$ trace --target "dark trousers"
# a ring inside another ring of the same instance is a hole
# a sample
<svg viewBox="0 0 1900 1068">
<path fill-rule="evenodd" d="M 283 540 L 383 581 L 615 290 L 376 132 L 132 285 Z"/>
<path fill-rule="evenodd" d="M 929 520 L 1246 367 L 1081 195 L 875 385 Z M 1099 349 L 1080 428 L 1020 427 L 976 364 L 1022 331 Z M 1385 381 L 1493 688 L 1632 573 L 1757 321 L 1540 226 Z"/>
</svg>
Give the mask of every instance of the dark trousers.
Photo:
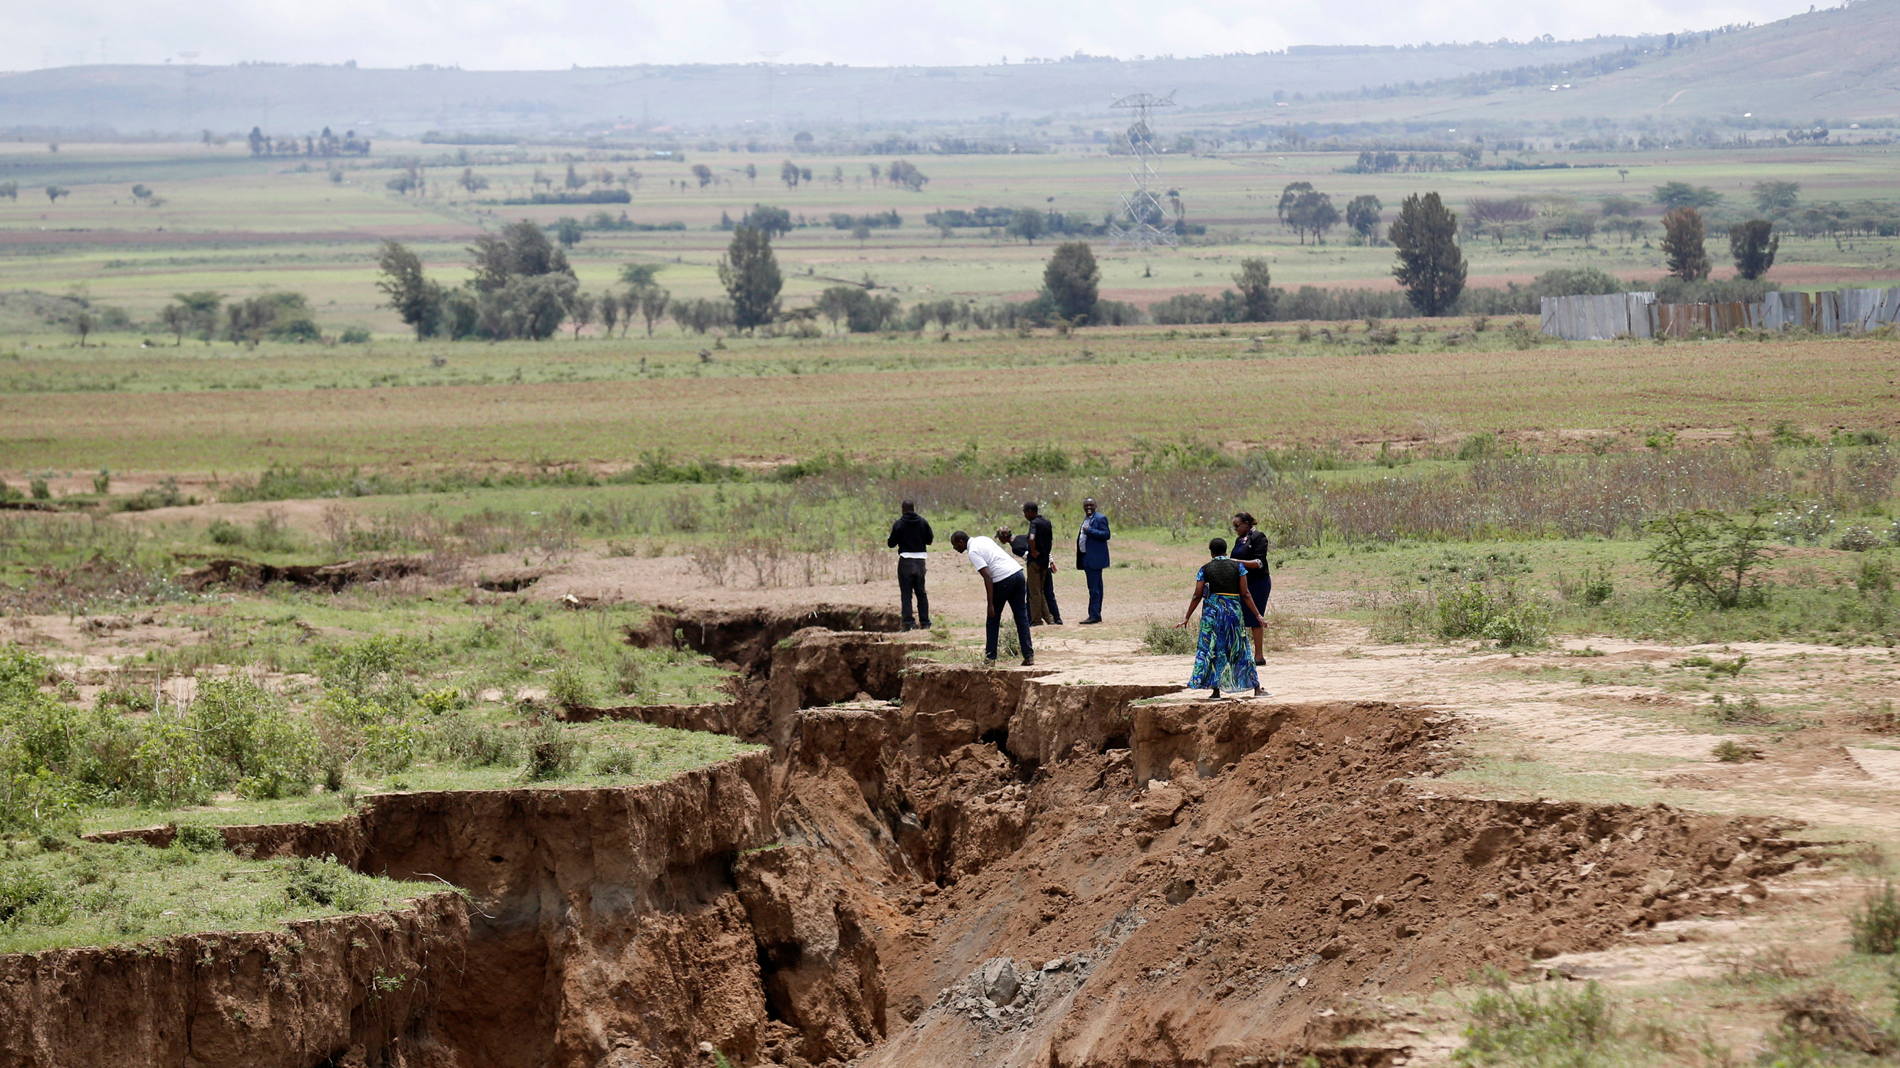
<svg viewBox="0 0 1900 1068">
<path fill-rule="evenodd" d="M 1056 598 L 1054 574 L 1045 563 L 1038 567 L 1032 568 L 1041 584 L 1043 596 L 1051 623 L 1062 624 L 1061 614 Z"/>
<path fill-rule="evenodd" d="M 1005 607 L 1013 616 L 1023 657 L 1027 659 L 1033 656 L 1027 600 L 1027 584 L 1022 571 L 993 583 L 993 591 L 995 612 L 986 614 L 986 635 L 985 658 L 991 660 L 997 659 L 1000 625 Z"/>
<path fill-rule="evenodd" d="M 901 617 L 903 626 L 907 628 L 914 626 L 914 619 L 920 618 L 922 627 L 931 627 L 930 615 L 926 585 L 926 559 L 900 558 L 898 562 L 898 578 L 900 589 Z M 914 595 L 918 617 L 913 617 L 912 607 Z"/>
<path fill-rule="evenodd" d="M 1100 621 L 1103 596 L 1103 569 L 1096 569 L 1085 569 L 1088 594 L 1088 608 L 1087 619 Z"/>
</svg>

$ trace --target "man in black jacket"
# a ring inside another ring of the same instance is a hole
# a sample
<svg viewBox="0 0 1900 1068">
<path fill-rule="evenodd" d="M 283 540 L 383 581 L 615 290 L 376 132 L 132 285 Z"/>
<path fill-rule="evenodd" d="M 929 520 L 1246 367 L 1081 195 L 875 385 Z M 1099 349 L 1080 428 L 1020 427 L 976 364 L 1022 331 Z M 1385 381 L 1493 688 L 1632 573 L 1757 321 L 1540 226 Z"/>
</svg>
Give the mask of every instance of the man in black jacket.
<svg viewBox="0 0 1900 1068">
<path fill-rule="evenodd" d="M 1051 623 L 1061 627 L 1062 621 L 1056 598 L 1053 574 L 1056 568 L 1051 552 L 1053 544 L 1053 527 L 1051 521 L 1040 515 L 1038 503 L 1031 501 L 1023 504 L 1022 511 L 1029 524 L 1030 550 L 1025 561 L 1029 583 L 1039 584 Z"/>
<path fill-rule="evenodd" d="M 900 591 L 902 630 L 914 630 L 912 603 L 914 593 L 917 612 L 922 627 L 928 629 L 931 625 L 925 579 L 926 573 L 927 549 L 934 537 L 931 527 L 915 510 L 914 501 L 904 500 L 901 505 L 902 513 L 894 523 L 887 541 L 887 546 L 898 550 L 898 576 Z"/>
</svg>

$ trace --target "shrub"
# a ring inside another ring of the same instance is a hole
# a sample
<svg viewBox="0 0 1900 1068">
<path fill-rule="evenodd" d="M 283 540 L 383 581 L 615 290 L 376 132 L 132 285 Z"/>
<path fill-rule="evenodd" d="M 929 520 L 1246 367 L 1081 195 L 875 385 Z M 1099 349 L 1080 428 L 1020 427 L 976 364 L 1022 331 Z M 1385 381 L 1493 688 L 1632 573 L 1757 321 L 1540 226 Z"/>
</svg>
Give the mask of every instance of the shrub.
<svg viewBox="0 0 1900 1068">
<path fill-rule="evenodd" d="M 290 874 L 285 896 L 292 907 L 324 907 L 346 912 L 363 911 L 375 901 L 374 888 L 367 879 L 344 867 L 333 857 L 318 858 L 298 858 L 288 863 Z"/>
<path fill-rule="evenodd" d="M 1763 603 L 1767 599 L 1753 572 L 1772 558 L 1773 551 L 1767 545 L 1769 531 L 1763 520 L 1765 512 L 1757 507 L 1746 524 L 1714 510 L 1686 510 L 1650 521 L 1648 530 L 1660 539 L 1645 555 L 1656 567 L 1658 574 L 1673 591 L 1688 590 L 1721 610 Z"/>
<path fill-rule="evenodd" d="M 1713 747 L 1712 754 L 1717 760 L 1726 763 L 1741 763 L 1758 759 L 1760 755 L 1759 751 L 1751 747 L 1732 740 L 1724 740 Z"/>
<path fill-rule="evenodd" d="M 1196 647 L 1196 632 L 1188 628 L 1177 628 L 1169 624 L 1150 622 L 1147 626 L 1142 638 L 1143 651 L 1153 655 L 1175 655 L 1192 654 Z"/>
<path fill-rule="evenodd" d="M 1613 1010 L 1598 984 L 1590 981 L 1581 991 L 1573 994 L 1561 988 L 1517 993 L 1508 988 L 1490 990 L 1476 997 L 1470 1008 L 1472 1022 L 1464 1029 L 1465 1046 L 1454 1056 L 1458 1063 L 1468 1065 L 1581 1065 L 1595 1063 L 1597 1050 L 1616 1039 Z"/>
<path fill-rule="evenodd" d="M 568 660 L 555 669 L 549 685 L 549 698 L 561 707 L 568 708 L 590 705 L 594 697 L 593 687 L 582 667 Z"/>
<path fill-rule="evenodd" d="M 175 836 L 170 847 L 193 853 L 210 853 L 223 851 L 227 846 L 224 837 L 217 827 L 201 824 L 178 824 L 175 830 Z"/>
<path fill-rule="evenodd" d="M 567 733 L 559 723 L 548 723 L 529 731 L 527 741 L 527 760 L 524 776 L 528 781 L 541 781 L 566 775 L 576 770 L 584 753 L 584 747 L 579 739 Z"/>
<path fill-rule="evenodd" d="M 1846 551 L 1865 552 L 1881 547 L 1883 540 L 1878 532 L 1868 526 L 1856 524 L 1844 529 L 1833 545 L 1833 549 Z"/>
<path fill-rule="evenodd" d="M 1474 583 L 1458 588 L 1439 598 L 1437 606 L 1437 634 L 1445 639 L 1480 638 L 1496 642 L 1499 647 L 1541 646 L 1548 638 L 1549 610 L 1521 591 L 1513 579 L 1500 583 Z"/>
<path fill-rule="evenodd" d="M 1885 881 L 1880 890 L 1868 896 L 1849 916 L 1851 945 L 1856 952 L 1874 955 L 1893 955 L 1900 950 L 1900 898 L 1897 898 L 1895 884 Z"/>
</svg>

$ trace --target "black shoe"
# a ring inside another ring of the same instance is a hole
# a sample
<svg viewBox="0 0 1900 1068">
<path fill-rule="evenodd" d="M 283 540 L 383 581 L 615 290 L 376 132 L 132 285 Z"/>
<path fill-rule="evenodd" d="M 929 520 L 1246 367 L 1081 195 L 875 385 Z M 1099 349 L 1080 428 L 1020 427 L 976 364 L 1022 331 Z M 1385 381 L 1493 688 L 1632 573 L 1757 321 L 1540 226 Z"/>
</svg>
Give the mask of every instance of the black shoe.
<svg viewBox="0 0 1900 1068">
<path fill-rule="evenodd" d="M 1088 618 L 1081 621 L 1081 625 L 1095 625 L 1104 622 L 1099 618 Z"/>
<path fill-rule="evenodd" d="M 1027 667 L 1035 666 L 1035 660 L 1033 655 L 1024 658 L 1022 661 L 1022 666 Z"/>
<path fill-rule="evenodd" d="M 900 632 L 909 632 L 915 629 L 913 625 L 907 622 L 900 625 Z"/>
<path fill-rule="evenodd" d="M 920 622 L 921 629 L 927 630 L 932 628 L 932 623 L 927 619 Z"/>
<path fill-rule="evenodd" d="M 1054 618 L 1056 619 L 1051 620 L 1051 625 L 1060 626 L 1064 625 L 1063 621 L 1059 618 Z"/>
</svg>

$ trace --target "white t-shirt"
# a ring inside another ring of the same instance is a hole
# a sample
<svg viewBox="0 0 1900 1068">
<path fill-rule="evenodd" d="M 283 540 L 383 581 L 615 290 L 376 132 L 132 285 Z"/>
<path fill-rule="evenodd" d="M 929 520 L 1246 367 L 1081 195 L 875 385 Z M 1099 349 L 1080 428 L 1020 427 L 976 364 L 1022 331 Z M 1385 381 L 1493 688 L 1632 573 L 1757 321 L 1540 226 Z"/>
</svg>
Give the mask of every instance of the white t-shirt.
<svg viewBox="0 0 1900 1068">
<path fill-rule="evenodd" d="M 984 536 L 975 536 L 968 539 L 967 554 L 975 570 L 980 571 L 987 566 L 990 570 L 991 582 L 997 582 L 1019 573 L 1023 570 L 1010 552 L 1000 547 L 994 539 Z"/>
</svg>

